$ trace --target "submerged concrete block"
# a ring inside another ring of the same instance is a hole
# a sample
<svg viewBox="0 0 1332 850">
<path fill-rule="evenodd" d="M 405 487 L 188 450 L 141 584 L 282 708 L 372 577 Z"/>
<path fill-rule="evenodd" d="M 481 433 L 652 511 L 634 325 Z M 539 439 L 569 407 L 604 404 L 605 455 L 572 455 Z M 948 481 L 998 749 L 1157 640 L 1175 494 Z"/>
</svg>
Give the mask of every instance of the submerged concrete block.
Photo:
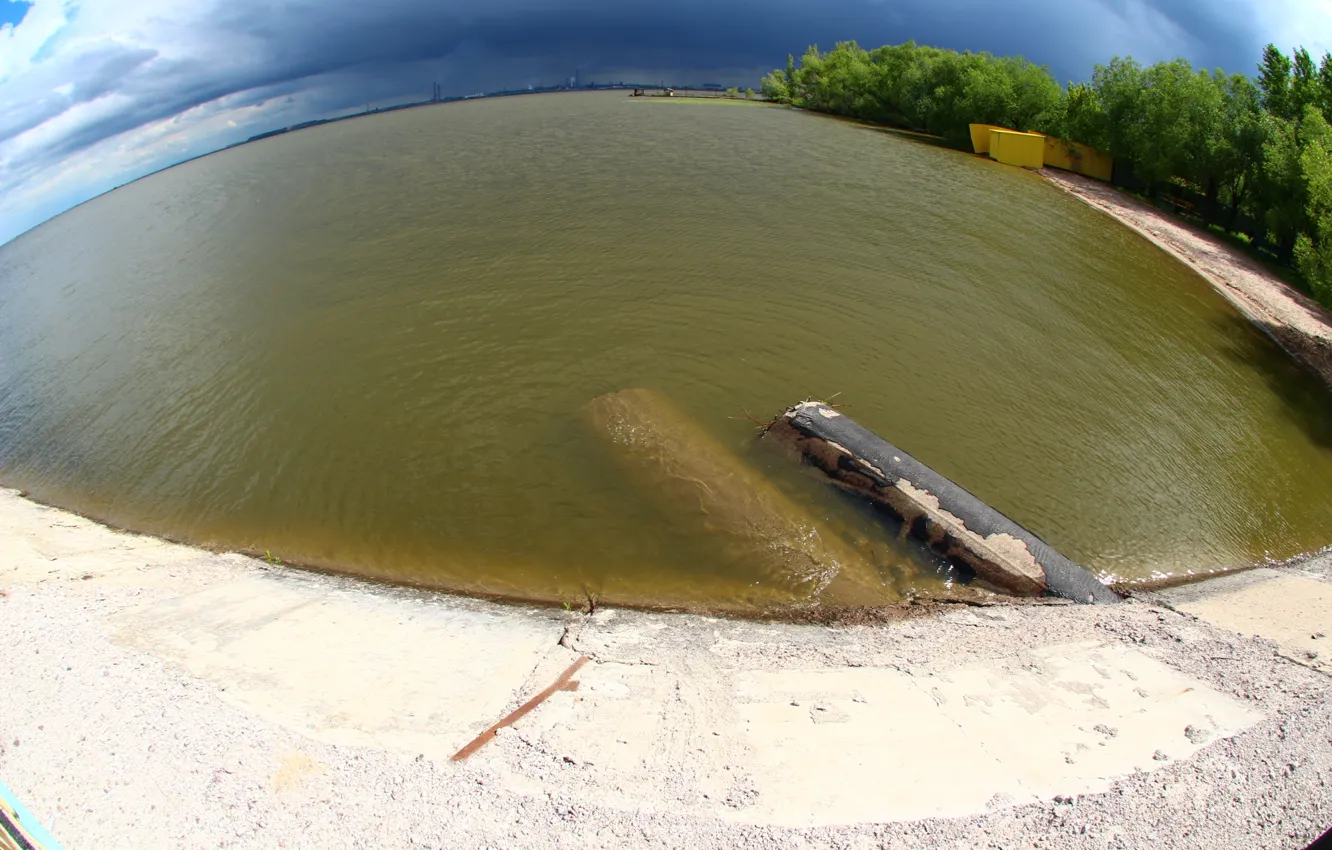
<svg viewBox="0 0 1332 850">
<path fill-rule="evenodd" d="M 897 600 L 894 590 L 884 585 L 871 565 L 834 533 L 777 489 L 775 485 L 688 419 L 661 395 L 645 389 L 630 389 L 595 398 L 585 410 L 593 427 L 614 445 L 617 459 L 674 523 L 712 532 L 725 541 L 734 561 L 753 570 L 753 577 L 807 598 L 845 606 L 880 605 Z"/>
</svg>

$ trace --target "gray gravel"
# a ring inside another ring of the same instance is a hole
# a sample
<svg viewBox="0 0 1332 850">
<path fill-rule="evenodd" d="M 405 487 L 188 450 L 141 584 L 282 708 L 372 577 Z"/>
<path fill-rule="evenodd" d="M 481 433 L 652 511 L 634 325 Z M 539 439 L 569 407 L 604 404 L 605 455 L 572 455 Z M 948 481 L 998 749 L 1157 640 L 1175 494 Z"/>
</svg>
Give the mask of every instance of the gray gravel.
<svg viewBox="0 0 1332 850">
<path fill-rule="evenodd" d="M 326 745 L 264 722 L 230 703 L 216 687 L 108 640 L 96 619 L 104 607 L 123 608 L 124 600 L 111 590 L 72 592 L 68 585 L 11 586 L 0 604 L 0 644 L 6 669 L 42 670 L 0 706 L 0 775 L 73 850 L 80 848 L 491 847 L 1303 847 L 1332 822 L 1332 684 L 1327 675 L 1284 661 L 1269 642 L 1236 637 L 1169 610 L 1136 602 L 1110 609 L 1063 607 L 1010 608 L 993 621 L 987 608 L 886 627 L 829 628 L 722 622 L 729 646 L 772 653 L 772 630 L 791 630 L 792 641 L 777 652 L 807 662 L 911 666 L 943 652 L 997 660 L 1020 643 L 1053 642 L 1092 635 L 1127 643 L 1265 712 L 1268 718 L 1235 739 L 1216 742 L 1188 761 L 1120 780 L 1106 793 L 1013 808 L 962 819 L 797 830 L 728 824 L 679 812 L 616 810 L 589 800 L 577 767 L 529 748 L 522 757 L 542 761 L 550 781 L 530 795 L 506 790 L 499 772 L 507 759 L 481 759 L 458 766 L 365 748 Z M 651 651 L 659 660 L 697 650 L 698 642 L 715 641 L 719 621 L 682 617 Z M 573 633 L 577 648 L 593 656 L 614 647 L 615 632 L 648 615 L 623 612 L 603 625 L 592 617 Z M 508 756 L 523 743 L 503 736 L 492 745 Z M 284 765 L 295 765 L 290 783 L 282 781 Z M 920 741 L 920 758 L 930 758 L 929 741 Z"/>
</svg>

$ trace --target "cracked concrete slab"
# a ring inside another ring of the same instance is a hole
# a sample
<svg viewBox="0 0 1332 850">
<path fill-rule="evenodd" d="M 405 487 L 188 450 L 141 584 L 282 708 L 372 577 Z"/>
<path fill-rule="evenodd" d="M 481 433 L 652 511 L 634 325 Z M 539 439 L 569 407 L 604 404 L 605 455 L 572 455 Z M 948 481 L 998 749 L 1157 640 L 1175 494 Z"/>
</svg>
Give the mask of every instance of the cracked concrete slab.
<svg viewBox="0 0 1332 850">
<path fill-rule="evenodd" d="M 1002 765 L 982 748 L 979 741 L 960 728 L 908 674 L 893 669 L 855 668 L 835 670 L 791 670 L 743 673 L 737 681 L 739 719 L 753 760 L 757 801 L 736 816 L 750 823 L 770 822 L 793 826 L 953 817 L 985 811 L 988 800 L 1008 786 Z M 916 743 L 928 740 L 932 757 L 922 758 Z"/>
<path fill-rule="evenodd" d="M 1176 608 L 1217 626 L 1243 634 L 1266 638 L 1276 642 L 1290 659 L 1332 673 L 1332 582 L 1314 572 L 1258 569 L 1164 591 L 1158 594 Z"/>
<path fill-rule="evenodd" d="M 1099 640 L 1032 648 L 1010 663 L 998 665 L 968 665 L 922 680 L 939 682 L 931 688 L 943 712 L 1004 767 L 1003 777 L 1010 787 L 997 790 L 1020 801 L 1090 793 L 1107 789 L 1115 777 L 1159 768 L 1164 761 L 1189 758 L 1207 742 L 1234 735 L 1261 719 L 1261 715 L 1236 700 L 1126 645 Z"/>
<path fill-rule="evenodd" d="M 890 667 L 769 667 L 761 658 L 734 665 L 714 662 L 710 635 L 703 633 L 691 653 L 663 651 L 656 667 L 607 661 L 589 670 L 578 693 L 555 697 L 546 710 L 517 724 L 528 745 L 598 769 L 589 781 L 601 786 L 605 804 L 636 807 L 673 796 L 664 783 L 680 763 L 689 763 L 692 793 L 683 796 L 692 807 L 735 822 L 807 826 L 954 817 L 985 812 L 988 808 L 1106 790 L 1116 777 L 1158 769 L 1171 760 L 1187 759 L 1207 743 L 1236 734 L 1262 717 L 1236 700 L 1133 649 L 1103 640 L 1030 647 L 1001 663 L 959 664 L 950 657 L 907 670 Z M 611 658 L 643 643 L 644 634 L 616 623 L 608 635 L 593 620 L 574 642 Z M 928 742 L 931 758 L 921 759 L 919 742 Z"/>
<path fill-rule="evenodd" d="M 170 660 L 212 683 L 231 699 L 279 723 L 330 743 L 385 746 L 444 759 L 499 717 L 561 637 L 565 625 L 556 615 L 443 600 L 435 595 L 402 591 L 369 595 L 315 578 L 291 574 L 258 573 L 123 611 L 107 620 L 115 640 Z"/>
</svg>

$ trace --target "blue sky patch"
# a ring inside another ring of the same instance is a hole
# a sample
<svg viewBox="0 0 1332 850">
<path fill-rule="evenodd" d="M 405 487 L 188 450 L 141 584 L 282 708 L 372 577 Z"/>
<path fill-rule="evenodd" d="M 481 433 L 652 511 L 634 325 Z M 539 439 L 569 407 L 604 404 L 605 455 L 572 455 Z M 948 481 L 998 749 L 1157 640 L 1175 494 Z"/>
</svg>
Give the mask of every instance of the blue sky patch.
<svg viewBox="0 0 1332 850">
<path fill-rule="evenodd" d="M 32 4 L 21 0 L 0 0 L 0 26 L 7 24 L 18 25 L 26 15 Z"/>
</svg>

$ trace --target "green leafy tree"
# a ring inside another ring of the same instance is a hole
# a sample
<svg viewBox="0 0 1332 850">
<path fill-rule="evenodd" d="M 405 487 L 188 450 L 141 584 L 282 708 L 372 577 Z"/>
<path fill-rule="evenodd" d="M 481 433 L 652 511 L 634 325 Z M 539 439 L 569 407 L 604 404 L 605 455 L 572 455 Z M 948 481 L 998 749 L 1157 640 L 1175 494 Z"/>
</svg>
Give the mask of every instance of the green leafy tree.
<svg viewBox="0 0 1332 850">
<path fill-rule="evenodd" d="M 957 109 L 976 123 L 1003 125 L 1016 111 L 1017 93 L 1012 79 L 985 63 L 977 63 L 966 71 L 961 84 L 961 98 Z"/>
<path fill-rule="evenodd" d="M 1100 109 L 1102 134 L 1096 143 L 1111 155 L 1136 161 L 1143 151 L 1144 125 L 1146 112 L 1145 101 L 1147 82 L 1145 70 L 1131 58 L 1114 57 L 1109 63 L 1094 67 L 1092 83 Z"/>
<path fill-rule="evenodd" d="M 1320 63 L 1318 77 L 1318 105 L 1326 120 L 1332 121 L 1332 51 L 1324 54 Z"/>
<path fill-rule="evenodd" d="M 1290 93 L 1290 109 L 1295 116 L 1303 116 L 1306 107 L 1319 104 L 1321 88 L 1317 69 L 1311 56 L 1306 49 L 1300 48 L 1295 51 L 1292 62 L 1292 71 Z"/>
<path fill-rule="evenodd" d="M 1036 66 L 1020 58 L 995 59 L 987 54 L 980 54 L 971 63 L 961 80 L 960 97 L 956 102 L 951 129 L 961 134 L 963 124 L 985 123 L 1044 132 L 1056 132 L 1061 122 L 1063 91 L 1045 67 Z"/>
<path fill-rule="evenodd" d="M 1082 83 L 1074 83 L 1069 85 L 1063 101 L 1063 113 L 1060 124 L 1060 132 L 1070 140 L 1102 149 L 1107 149 L 1111 146 L 1108 139 L 1109 131 L 1106 115 L 1097 91 L 1093 86 Z"/>
<path fill-rule="evenodd" d="M 1302 149 L 1298 123 L 1268 114 L 1267 139 L 1264 143 L 1259 204 L 1269 240 L 1275 245 L 1282 256 L 1288 256 L 1293 249 L 1296 238 L 1303 228 L 1306 203 L 1300 159 Z"/>
<path fill-rule="evenodd" d="M 1298 165 L 1303 184 L 1305 206 L 1301 231 L 1295 240 L 1294 254 L 1297 267 L 1315 295 L 1323 303 L 1332 307 L 1332 129 L 1318 108 L 1309 105 L 1301 119 L 1302 137 Z"/>
<path fill-rule="evenodd" d="M 873 119 L 900 126 L 913 126 L 903 96 L 906 78 L 918 60 L 919 48 L 914 42 L 909 41 L 900 45 L 888 45 L 870 52 L 871 74 L 871 84 L 875 97 Z"/>
<path fill-rule="evenodd" d="M 1292 65 L 1291 60 L 1278 50 L 1274 45 L 1269 43 L 1264 49 L 1259 67 L 1258 85 L 1263 95 L 1264 108 L 1275 117 L 1287 120 L 1294 120 L 1295 113 L 1291 107 L 1291 87 Z"/>
<path fill-rule="evenodd" d="M 1261 175 L 1264 148 L 1269 128 L 1261 107 L 1261 93 L 1250 78 L 1237 74 L 1226 77 L 1218 72 L 1215 78 L 1223 93 L 1221 120 L 1217 134 L 1208 150 L 1210 171 L 1219 188 L 1219 198 L 1229 208 L 1225 226 L 1233 229 L 1241 211 L 1250 203 Z"/>
<path fill-rule="evenodd" d="M 1008 117 L 1013 127 L 1052 134 L 1059 132 L 1063 111 L 1064 91 L 1046 66 L 1037 66 L 1019 57 L 1000 60 L 1006 72 L 1013 81 L 1016 97 L 1013 113 Z"/>
<path fill-rule="evenodd" d="M 867 103 L 872 97 L 870 81 L 870 67 L 868 53 L 860 48 L 855 42 L 844 42 L 836 45 L 834 49 L 819 60 L 817 81 L 811 80 L 809 96 L 820 110 L 855 117 L 866 117 Z"/>
<path fill-rule="evenodd" d="M 1047 69 L 1018 58 L 958 52 L 906 43 L 866 51 L 854 42 L 842 42 L 825 54 L 812 46 L 797 63 L 792 57 L 784 71 L 770 73 L 762 82 L 765 96 L 809 109 L 887 123 L 942 135 L 961 145 L 968 137 L 967 124 L 979 122 L 1001 124 L 1029 129 L 1053 129 L 1062 119 L 1062 90 Z"/>
<path fill-rule="evenodd" d="M 775 70 L 760 80 L 760 91 L 766 99 L 779 103 L 791 103 L 791 94 L 789 82 L 783 72 Z"/>
<path fill-rule="evenodd" d="M 1171 62 L 1158 63 L 1147 69 L 1145 75 L 1146 87 L 1140 102 L 1142 114 L 1136 128 L 1134 161 L 1141 175 L 1155 183 L 1163 183 L 1173 177 L 1181 177 L 1197 185 L 1206 179 L 1207 149 L 1219 127 L 1222 95 L 1206 72 L 1195 72 L 1186 60 L 1178 59 Z"/>
</svg>

